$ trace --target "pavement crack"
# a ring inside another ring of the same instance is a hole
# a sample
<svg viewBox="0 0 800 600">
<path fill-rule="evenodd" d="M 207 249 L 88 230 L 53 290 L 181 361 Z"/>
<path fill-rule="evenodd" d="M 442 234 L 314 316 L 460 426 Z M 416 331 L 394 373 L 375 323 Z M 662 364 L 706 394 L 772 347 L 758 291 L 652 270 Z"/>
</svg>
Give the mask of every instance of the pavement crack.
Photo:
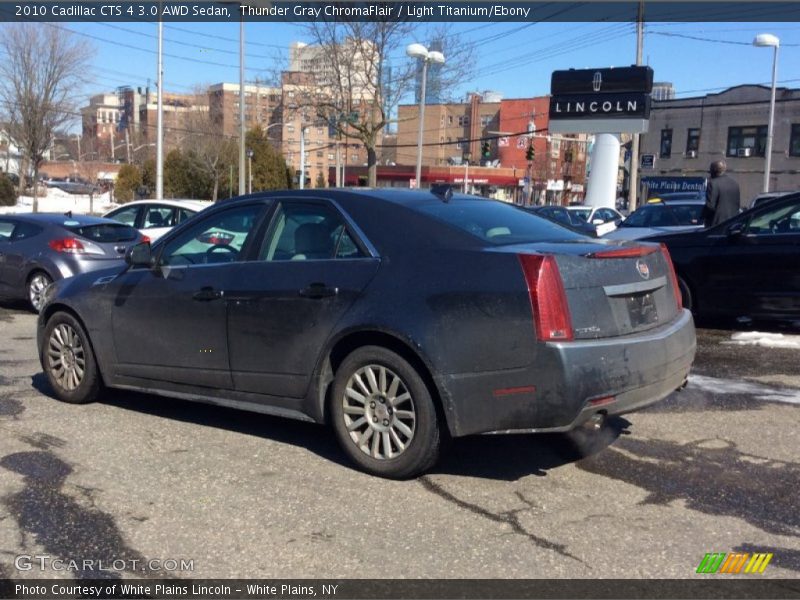
<svg viewBox="0 0 800 600">
<path fill-rule="evenodd" d="M 451 503 L 472 513 L 497 523 L 508 525 L 514 533 L 525 537 L 539 547 L 544 549 L 553 551 L 563 556 L 585 564 L 582 560 L 567 551 L 567 546 L 555 543 L 527 531 L 520 522 L 519 515 L 535 507 L 532 502 L 527 499 L 519 492 L 515 492 L 516 496 L 527 506 L 523 508 L 518 508 L 496 514 L 484 508 L 466 501 L 447 491 L 441 486 L 433 481 L 427 475 L 418 479 L 423 487 L 428 491 Z"/>
</svg>

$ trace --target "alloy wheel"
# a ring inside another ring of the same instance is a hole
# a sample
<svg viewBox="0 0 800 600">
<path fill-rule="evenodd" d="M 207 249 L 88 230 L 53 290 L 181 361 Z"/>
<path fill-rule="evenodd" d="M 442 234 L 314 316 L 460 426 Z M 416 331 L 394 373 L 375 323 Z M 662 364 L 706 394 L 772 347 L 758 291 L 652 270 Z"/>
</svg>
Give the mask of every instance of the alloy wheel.
<svg viewBox="0 0 800 600">
<path fill-rule="evenodd" d="M 29 299 L 32 306 L 37 312 L 41 310 L 44 299 L 43 295 L 45 290 L 52 282 L 50 278 L 45 273 L 38 273 L 30 279 L 29 286 Z"/>
<path fill-rule="evenodd" d="M 86 366 L 86 354 L 80 336 L 69 324 L 61 323 L 54 328 L 48 341 L 47 352 L 48 366 L 53 379 L 64 389 L 68 391 L 74 390 L 83 382 Z"/>
<path fill-rule="evenodd" d="M 414 437 L 417 417 L 414 401 L 405 383 L 395 372 L 381 365 L 369 364 L 357 370 L 348 380 L 342 400 L 345 425 L 350 438 L 363 453 L 375 459 L 384 460 L 398 457 L 408 448 Z"/>
</svg>

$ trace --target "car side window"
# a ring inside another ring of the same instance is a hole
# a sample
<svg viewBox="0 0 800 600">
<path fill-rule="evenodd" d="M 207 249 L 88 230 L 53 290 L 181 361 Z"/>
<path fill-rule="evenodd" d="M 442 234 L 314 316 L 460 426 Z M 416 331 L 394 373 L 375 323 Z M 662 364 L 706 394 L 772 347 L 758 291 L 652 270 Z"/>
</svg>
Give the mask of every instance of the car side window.
<svg viewBox="0 0 800 600">
<path fill-rule="evenodd" d="M 167 206 L 147 206 L 145 216 L 142 227 L 143 229 L 154 228 L 172 227 L 175 224 L 174 219 L 174 211 L 173 207 Z"/>
<path fill-rule="evenodd" d="M 660 227 L 677 226 L 678 222 L 671 209 L 662 206 L 658 207 L 652 207 L 659 209 L 652 212 L 647 222 L 647 226 L 654 227 Z"/>
<path fill-rule="evenodd" d="M 130 226 L 135 227 L 136 218 L 139 210 L 138 206 L 122 208 L 116 212 L 109 215 L 109 218 Z"/>
<path fill-rule="evenodd" d="M 259 259 L 266 261 L 286 261 L 319 260 L 363 257 L 364 255 L 349 232 L 341 215 L 332 208 L 321 204 L 303 204 L 283 203 L 278 208 L 259 254 Z"/>
<path fill-rule="evenodd" d="M 182 209 L 178 209 L 178 217 L 177 222 L 180 223 L 188 219 L 196 213 L 192 211 L 186 209 L 180 208 Z"/>
<path fill-rule="evenodd" d="M 800 233 L 800 202 L 765 211 L 760 214 L 753 217 L 747 227 L 746 233 L 753 235 L 768 235 L 792 233 Z"/>
<path fill-rule="evenodd" d="M 17 224 L 10 239 L 13 241 L 21 240 L 30 238 L 38 234 L 42 231 L 42 227 L 31 223 L 21 222 Z"/>
<path fill-rule="evenodd" d="M 229 209 L 201 220 L 168 243 L 164 248 L 160 256 L 159 264 L 164 265 L 179 266 L 233 262 L 241 259 L 240 255 L 257 222 L 262 206 L 256 204 Z"/>
</svg>

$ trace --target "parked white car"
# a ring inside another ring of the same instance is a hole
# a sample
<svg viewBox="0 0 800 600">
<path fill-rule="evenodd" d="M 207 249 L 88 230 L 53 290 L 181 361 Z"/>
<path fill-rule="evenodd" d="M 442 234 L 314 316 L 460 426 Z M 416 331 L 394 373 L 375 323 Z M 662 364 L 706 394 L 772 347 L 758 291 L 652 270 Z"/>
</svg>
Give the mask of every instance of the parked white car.
<svg viewBox="0 0 800 600">
<path fill-rule="evenodd" d="M 103 216 L 136 228 L 153 242 L 167 232 L 173 227 L 213 204 L 213 202 L 193 200 L 141 200 L 127 203 L 110 211 Z"/>
<path fill-rule="evenodd" d="M 602 236 L 607 234 L 614 230 L 625 219 L 616 209 L 605 207 L 597 207 L 581 205 L 565 207 L 573 214 L 588 223 L 595 226 L 597 236 Z"/>
</svg>

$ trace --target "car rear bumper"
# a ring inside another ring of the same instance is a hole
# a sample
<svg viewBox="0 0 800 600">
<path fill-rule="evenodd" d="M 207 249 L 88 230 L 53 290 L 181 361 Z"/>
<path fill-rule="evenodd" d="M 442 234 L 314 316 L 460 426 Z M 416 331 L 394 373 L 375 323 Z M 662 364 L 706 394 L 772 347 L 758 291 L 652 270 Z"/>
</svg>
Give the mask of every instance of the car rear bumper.
<svg viewBox="0 0 800 600">
<path fill-rule="evenodd" d="M 598 413 L 613 415 L 635 411 L 661 400 L 684 384 L 694 358 L 696 347 L 694 323 L 690 312 L 683 310 L 677 318 L 668 324 L 645 332 L 616 338 L 545 344 L 539 348 L 533 365 L 529 368 L 479 373 L 445 375 L 438 378 L 451 433 L 460 436 L 478 433 L 530 431 L 536 432 L 566 431 L 579 426 Z"/>
</svg>

